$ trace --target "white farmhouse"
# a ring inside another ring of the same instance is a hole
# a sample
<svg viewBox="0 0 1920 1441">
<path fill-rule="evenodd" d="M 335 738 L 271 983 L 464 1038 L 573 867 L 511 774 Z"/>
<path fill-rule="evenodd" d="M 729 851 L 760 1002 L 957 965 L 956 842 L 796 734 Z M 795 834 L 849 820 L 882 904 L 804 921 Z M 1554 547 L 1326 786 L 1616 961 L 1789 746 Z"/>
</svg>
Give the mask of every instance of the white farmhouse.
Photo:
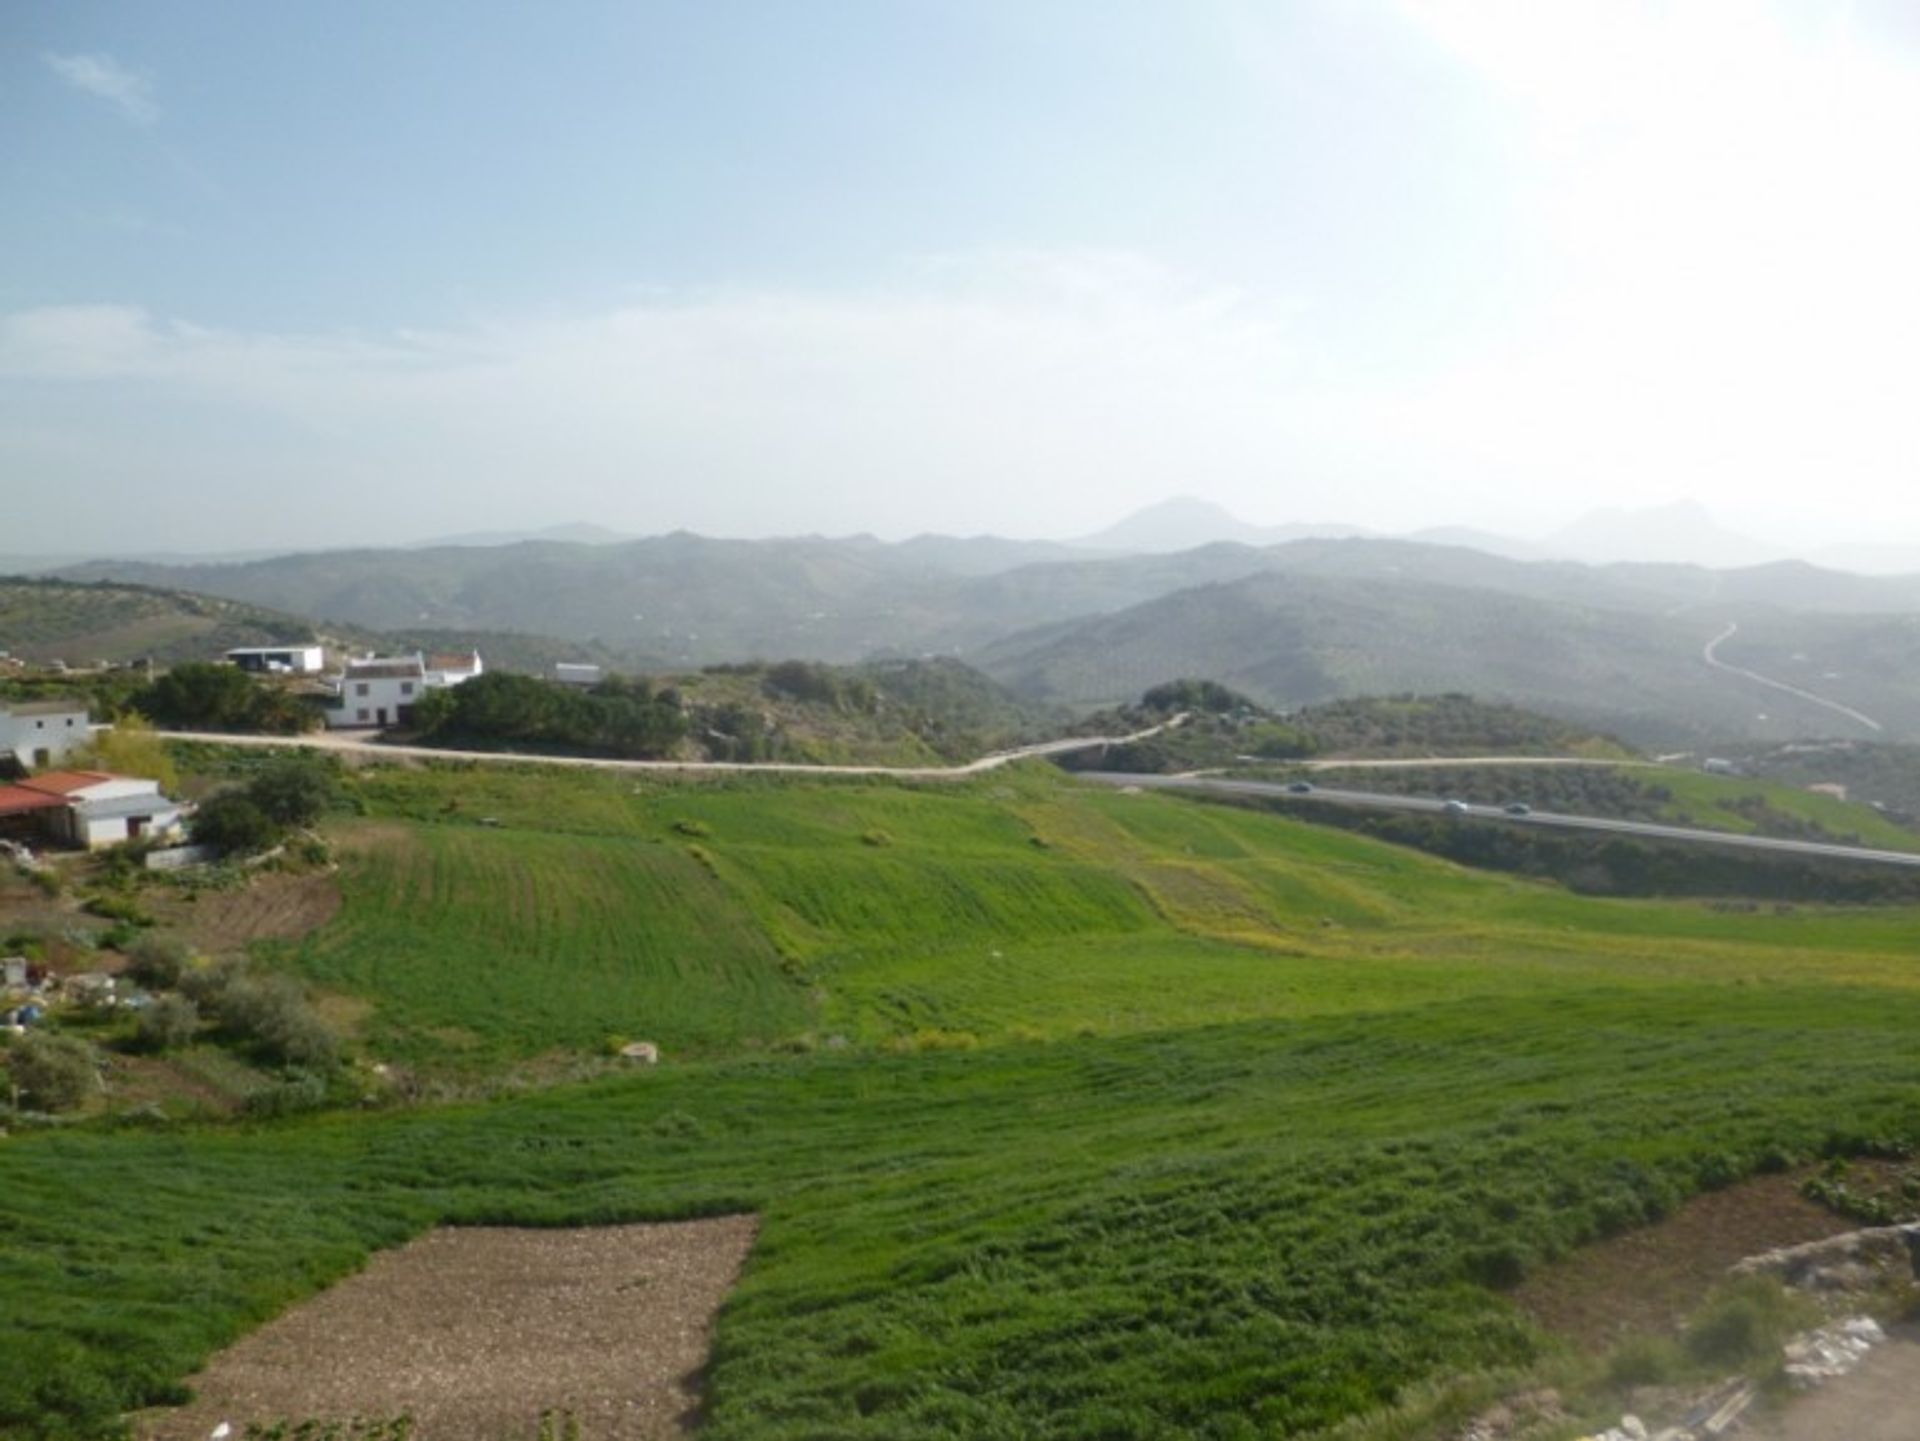
<svg viewBox="0 0 1920 1441">
<path fill-rule="evenodd" d="M 319 674 L 325 667 L 323 648 L 317 644 L 273 647 L 238 647 L 225 652 L 226 661 L 245 671 L 261 674 Z"/>
<path fill-rule="evenodd" d="M 349 660 L 342 675 L 334 683 L 336 699 L 322 711 L 328 728 L 379 728 L 410 725 L 414 707 L 427 691 L 457 685 L 484 672 L 483 660 L 477 651 L 465 654 L 429 655 L 417 652 L 403 657 L 368 656 Z"/>
<path fill-rule="evenodd" d="M 64 771 L 39 775 L 21 783 L 17 790 L 47 796 L 52 803 L 45 810 L 43 821 L 54 840 L 87 849 L 148 837 L 163 838 L 180 831 L 184 808 L 162 794 L 158 781 L 89 771 Z"/>
<path fill-rule="evenodd" d="M 10 756 L 23 768 L 40 769 L 57 763 L 71 751 L 86 744 L 92 738 L 88 712 L 84 703 L 64 702 L 17 702 L 0 707 L 0 761 Z"/>
</svg>

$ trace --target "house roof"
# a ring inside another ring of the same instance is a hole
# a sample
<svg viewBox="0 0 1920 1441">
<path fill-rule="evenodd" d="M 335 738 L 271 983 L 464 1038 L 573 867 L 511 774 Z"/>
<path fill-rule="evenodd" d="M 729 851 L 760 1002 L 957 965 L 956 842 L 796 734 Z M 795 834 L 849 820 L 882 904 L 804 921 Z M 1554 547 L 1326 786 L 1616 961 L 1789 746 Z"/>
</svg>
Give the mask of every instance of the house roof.
<svg viewBox="0 0 1920 1441">
<path fill-rule="evenodd" d="M 21 785 L 0 785 L 0 816 L 14 815 L 63 806 L 64 802 L 61 797 L 22 786 Z"/>
<path fill-rule="evenodd" d="M 420 678 L 423 674 L 422 663 L 416 659 L 396 660 L 383 659 L 364 662 L 350 662 L 345 677 L 350 680 L 390 678 Z"/>
<path fill-rule="evenodd" d="M 63 797 L 118 779 L 107 773 L 88 771 L 57 771 L 34 776 L 22 782 L 23 786 L 52 796 Z"/>
<path fill-rule="evenodd" d="M 0 704 L 0 714 L 29 715 L 84 715 L 89 711 L 86 701 L 32 701 Z"/>
<path fill-rule="evenodd" d="M 439 653 L 426 656 L 426 663 L 429 668 L 436 670 L 467 670 L 475 668 L 479 658 L 476 652 L 464 653 Z"/>
</svg>

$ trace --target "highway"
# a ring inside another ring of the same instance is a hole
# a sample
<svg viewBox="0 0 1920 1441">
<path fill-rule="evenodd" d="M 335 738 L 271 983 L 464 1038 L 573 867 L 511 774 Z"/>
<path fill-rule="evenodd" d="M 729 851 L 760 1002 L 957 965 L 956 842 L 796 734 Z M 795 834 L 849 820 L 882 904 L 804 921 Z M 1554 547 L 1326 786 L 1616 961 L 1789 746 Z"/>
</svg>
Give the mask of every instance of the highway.
<svg viewBox="0 0 1920 1441">
<path fill-rule="evenodd" d="M 1287 784 L 1207 777 L 1076 771 L 1078 778 L 1110 786 L 1271 799 L 1297 803 L 1317 803 L 1431 815 L 1449 815 L 1458 822 L 1482 822 L 1628 836 L 1663 841 L 1916 868 L 1920 868 L 1920 854 L 1855 846 L 1740 834 L 1635 821 L 1532 810 L 1523 815 L 1510 814 L 1498 805 L 1464 803 L 1464 810 L 1450 810 L 1448 801 L 1436 798 L 1318 787 L 1303 794 L 1289 789 Z"/>
</svg>

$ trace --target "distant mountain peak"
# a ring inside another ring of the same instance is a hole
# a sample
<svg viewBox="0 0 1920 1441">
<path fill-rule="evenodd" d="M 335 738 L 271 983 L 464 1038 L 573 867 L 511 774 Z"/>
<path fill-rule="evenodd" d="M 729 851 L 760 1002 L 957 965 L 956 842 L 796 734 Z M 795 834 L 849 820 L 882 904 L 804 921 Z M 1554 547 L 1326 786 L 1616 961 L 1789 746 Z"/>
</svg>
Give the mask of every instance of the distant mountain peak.
<svg viewBox="0 0 1920 1441">
<path fill-rule="evenodd" d="M 1638 562 L 1688 563 L 1723 569 L 1751 566 L 1779 558 L 1779 551 L 1722 526 L 1698 500 L 1683 498 L 1665 504 L 1636 508 L 1608 506 L 1595 509 L 1540 540 L 1540 548 L 1549 554 L 1590 563 Z"/>
<path fill-rule="evenodd" d="M 1190 495 L 1181 495 L 1138 509 L 1106 529 L 1071 542 L 1082 548 L 1121 553 L 1174 553 L 1223 542 L 1254 546 L 1266 546 L 1299 539 L 1360 537 L 1369 533 L 1353 526 L 1297 524 L 1263 527 L 1243 520 L 1216 502 Z"/>
</svg>

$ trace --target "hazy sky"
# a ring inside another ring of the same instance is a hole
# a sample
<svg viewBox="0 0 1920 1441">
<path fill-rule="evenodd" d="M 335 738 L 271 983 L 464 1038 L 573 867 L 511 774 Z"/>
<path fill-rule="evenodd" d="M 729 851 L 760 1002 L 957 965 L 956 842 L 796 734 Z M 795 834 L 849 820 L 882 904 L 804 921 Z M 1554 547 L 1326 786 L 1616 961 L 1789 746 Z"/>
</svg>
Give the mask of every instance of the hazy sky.
<svg viewBox="0 0 1920 1441">
<path fill-rule="evenodd" d="M 14 0 L 0 25 L 0 552 L 334 544 L 582 520 L 635 531 L 1079 534 L 1176 492 L 1208 496 L 1257 521 L 1338 520 L 1393 530 L 1449 521 L 1538 533 L 1596 504 L 1701 499 L 1732 527 L 1776 538 L 1920 541 L 1920 26 L 1911 5 L 1493 1 L 784 0 L 533 4 L 492 0 L 147 4 Z"/>
</svg>

